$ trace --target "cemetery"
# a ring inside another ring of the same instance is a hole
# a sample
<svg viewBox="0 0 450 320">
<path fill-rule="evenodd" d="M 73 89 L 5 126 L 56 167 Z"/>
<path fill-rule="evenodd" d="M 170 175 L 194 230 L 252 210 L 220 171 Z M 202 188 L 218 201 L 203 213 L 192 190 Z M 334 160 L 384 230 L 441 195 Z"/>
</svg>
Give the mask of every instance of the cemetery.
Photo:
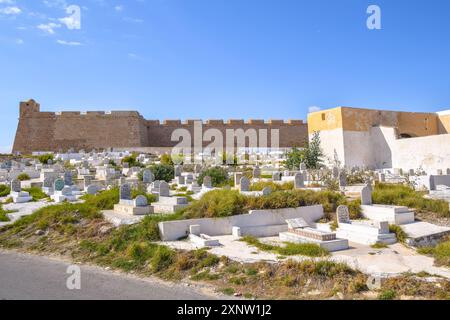
<svg viewBox="0 0 450 320">
<path fill-rule="evenodd" d="M 119 259 L 133 250 L 148 252 L 149 258 L 163 255 L 167 260 L 204 250 L 204 259 L 227 258 L 228 263 L 239 268 L 246 264 L 275 263 L 280 269 L 291 260 L 300 265 L 309 263 L 311 258 L 337 266 L 343 264 L 360 272 L 362 278 L 376 275 L 386 279 L 398 279 L 408 272 L 436 275 L 445 282 L 450 280 L 450 258 L 442 254 L 450 235 L 450 203 L 445 192 L 449 189 L 446 172 L 404 171 L 399 169 L 373 170 L 366 168 L 320 167 L 314 168 L 302 162 L 291 166 L 290 157 L 301 151 L 294 149 L 290 153 L 235 166 L 210 164 L 196 165 L 171 163 L 167 157 L 119 151 L 59 154 L 11 159 L 0 164 L 3 218 L 0 224 L 0 246 L 13 245 L 12 239 L 23 236 L 21 229 L 7 229 L 29 216 L 33 238 L 39 239 L 41 234 L 57 237 L 50 222 L 37 222 L 52 212 L 52 217 L 63 217 L 77 212 L 73 219 L 83 222 L 63 229 L 63 235 L 71 228 L 86 229 L 85 224 L 99 231 L 100 239 L 84 239 L 82 251 L 92 258 L 92 250 L 103 259 L 110 259 L 113 264 L 122 265 Z M 145 241 L 121 244 L 129 251 L 117 252 L 117 257 L 95 251 L 96 245 L 111 246 L 117 235 L 137 229 L 148 235 Z M 164 266 L 152 261 L 154 270 L 170 270 L 170 265 Z M 48 242 L 44 250 L 58 250 Z M 199 272 L 198 278 L 214 279 Z M 18 180 L 25 172 L 29 179 Z"/>
</svg>

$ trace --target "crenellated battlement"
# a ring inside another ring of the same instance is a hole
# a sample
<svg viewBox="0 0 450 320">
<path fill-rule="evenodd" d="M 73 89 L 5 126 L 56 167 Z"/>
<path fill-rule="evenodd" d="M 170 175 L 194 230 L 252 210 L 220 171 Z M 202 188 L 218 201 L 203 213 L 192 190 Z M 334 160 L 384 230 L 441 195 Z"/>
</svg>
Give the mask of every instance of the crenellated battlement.
<svg viewBox="0 0 450 320">
<path fill-rule="evenodd" d="M 229 129 L 242 129 L 246 131 L 250 129 L 256 129 L 279 130 L 280 147 L 302 146 L 307 137 L 307 125 L 301 120 L 271 120 L 251 119 L 247 120 L 241 119 L 231 119 L 227 120 L 217 119 L 202 120 L 194 119 L 182 120 L 178 119 L 156 120 L 146 120 L 138 111 L 77 111 L 41 112 L 39 103 L 31 99 L 20 103 L 20 117 L 13 149 L 14 152 L 29 153 L 36 151 L 62 151 L 72 149 L 78 150 L 82 149 L 86 150 L 115 148 L 160 147 L 169 148 L 175 146 L 179 141 L 172 141 L 172 133 L 177 129 L 184 129 L 193 134 L 195 124 L 200 123 L 205 130 L 216 129 L 224 134 Z"/>
</svg>

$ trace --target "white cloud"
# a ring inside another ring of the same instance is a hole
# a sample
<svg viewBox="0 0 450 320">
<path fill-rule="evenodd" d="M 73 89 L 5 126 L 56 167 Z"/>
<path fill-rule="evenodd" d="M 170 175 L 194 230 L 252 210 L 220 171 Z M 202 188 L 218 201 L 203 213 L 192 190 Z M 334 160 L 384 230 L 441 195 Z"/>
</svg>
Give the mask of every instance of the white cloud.
<svg viewBox="0 0 450 320">
<path fill-rule="evenodd" d="M 321 108 L 317 106 L 311 106 L 308 108 L 308 112 L 311 113 L 316 112 L 321 110 Z"/>
<path fill-rule="evenodd" d="M 54 29 L 62 27 L 60 26 L 62 25 L 51 22 L 52 23 L 45 24 L 41 24 L 36 27 L 41 30 L 50 34 L 55 34 L 55 33 Z"/>
<path fill-rule="evenodd" d="M 83 43 L 71 41 L 59 40 L 57 40 L 57 43 L 62 45 L 71 46 L 81 46 L 82 44 Z"/>
<path fill-rule="evenodd" d="M 0 0 L 0 4 L 13 4 L 16 3 L 12 0 Z"/>
<path fill-rule="evenodd" d="M 72 5 L 66 8 L 66 13 L 70 15 L 69 16 L 62 18 L 58 19 L 61 23 L 65 25 L 69 30 L 80 29 L 81 29 L 81 10 L 80 6 Z"/>
<path fill-rule="evenodd" d="M 20 45 L 24 44 L 24 40 L 22 39 L 16 39 L 16 44 Z"/>
<path fill-rule="evenodd" d="M 119 12 L 123 11 L 124 7 L 122 5 L 118 5 L 113 8 L 118 12 Z"/>
<path fill-rule="evenodd" d="M 66 8 L 67 6 L 67 2 L 64 0 L 44 0 L 43 2 L 47 7 L 54 8 Z"/>
<path fill-rule="evenodd" d="M 0 10 L 0 14 L 9 15 L 17 15 L 22 13 L 22 10 L 19 8 L 15 6 L 11 6 L 9 7 L 1 8 Z"/>
</svg>

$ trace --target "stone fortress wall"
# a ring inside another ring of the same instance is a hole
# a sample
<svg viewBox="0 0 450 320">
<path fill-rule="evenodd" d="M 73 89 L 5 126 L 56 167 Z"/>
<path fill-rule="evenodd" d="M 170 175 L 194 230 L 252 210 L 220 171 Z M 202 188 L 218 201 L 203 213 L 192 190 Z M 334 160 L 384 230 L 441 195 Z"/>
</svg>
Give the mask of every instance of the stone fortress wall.
<svg viewBox="0 0 450 320">
<path fill-rule="evenodd" d="M 83 112 L 41 112 L 39 104 L 33 100 L 20 102 L 20 117 L 13 148 L 13 153 L 29 154 L 33 152 L 80 150 L 86 151 L 107 149 L 111 148 L 137 150 L 162 150 L 166 151 L 178 144 L 178 141 L 171 141 L 173 131 L 177 129 L 186 129 L 194 137 L 194 120 L 188 120 L 183 122 L 179 120 L 167 120 L 163 122 L 156 120 L 146 120 L 137 111 Z M 202 122 L 203 132 L 209 129 L 218 129 L 226 137 L 226 129 L 267 129 L 267 146 L 272 148 L 271 135 L 271 130 L 279 129 L 279 147 L 284 148 L 296 146 L 303 146 L 308 137 L 307 125 L 301 120 L 290 120 L 286 122 L 282 120 L 271 120 L 267 122 L 263 120 L 230 120 L 226 122 L 222 120 L 210 120 Z M 204 146 L 212 143 L 205 141 Z"/>
</svg>

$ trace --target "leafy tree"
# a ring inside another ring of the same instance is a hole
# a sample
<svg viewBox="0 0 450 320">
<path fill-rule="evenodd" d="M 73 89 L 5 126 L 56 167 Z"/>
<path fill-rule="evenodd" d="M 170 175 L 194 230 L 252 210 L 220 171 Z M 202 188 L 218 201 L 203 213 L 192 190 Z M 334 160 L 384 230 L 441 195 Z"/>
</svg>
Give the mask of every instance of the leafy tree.
<svg viewBox="0 0 450 320">
<path fill-rule="evenodd" d="M 321 148 L 321 144 L 320 135 L 318 131 L 314 132 L 312 137 L 304 151 L 305 153 L 304 161 L 307 168 L 310 169 L 317 169 L 321 167 L 322 163 L 322 158 L 324 154 Z"/>
<path fill-rule="evenodd" d="M 292 148 L 290 152 L 287 153 L 287 159 L 285 162 L 285 166 L 289 169 L 291 170 L 298 169 L 301 163 L 305 161 L 305 150 L 301 150 L 295 147 L 293 148 Z"/>
<path fill-rule="evenodd" d="M 203 185 L 203 180 L 205 176 L 210 176 L 211 178 L 212 184 L 215 188 L 216 187 L 223 185 L 228 181 L 228 175 L 227 171 L 223 168 L 219 167 L 213 167 L 205 170 L 200 173 L 198 178 L 197 181 L 199 185 Z"/>
</svg>

